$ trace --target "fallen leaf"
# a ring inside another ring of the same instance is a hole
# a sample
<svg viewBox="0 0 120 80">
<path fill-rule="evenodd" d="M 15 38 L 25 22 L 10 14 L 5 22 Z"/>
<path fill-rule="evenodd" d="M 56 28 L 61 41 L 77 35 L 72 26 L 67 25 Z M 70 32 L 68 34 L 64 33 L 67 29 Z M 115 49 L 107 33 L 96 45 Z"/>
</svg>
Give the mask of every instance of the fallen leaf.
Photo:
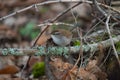
<svg viewBox="0 0 120 80">
<path fill-rule="evenodd" d="M 0 74 L 14 74 L 18 72 L 19 72 L 20 69 L 16 66 L 14 65 L 9 65 L 7 66 L 2 69 L 0 69 Z"/>
</svg>

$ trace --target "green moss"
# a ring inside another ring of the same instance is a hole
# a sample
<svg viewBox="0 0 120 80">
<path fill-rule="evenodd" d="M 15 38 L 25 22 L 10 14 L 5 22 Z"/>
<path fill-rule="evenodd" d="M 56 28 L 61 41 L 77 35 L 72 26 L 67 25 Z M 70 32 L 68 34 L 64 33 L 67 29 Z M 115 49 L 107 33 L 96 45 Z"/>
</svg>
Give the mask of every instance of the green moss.
<svg viewBox="0 0 120 80">
<path fill-rule="evenodd" d="M 73 42 L 73 46 L 80 46 L 80 42 L 81 41 L 77 40 Z"/>
<path fill-rule="evenodd" d="M 34 77 L 35 78 L 36 78 L 45 74 L 45 63 L 43 62 L 39 62 L 37 63 L 33 66 L 33 70 L 32 73 Z"/>
</svg>

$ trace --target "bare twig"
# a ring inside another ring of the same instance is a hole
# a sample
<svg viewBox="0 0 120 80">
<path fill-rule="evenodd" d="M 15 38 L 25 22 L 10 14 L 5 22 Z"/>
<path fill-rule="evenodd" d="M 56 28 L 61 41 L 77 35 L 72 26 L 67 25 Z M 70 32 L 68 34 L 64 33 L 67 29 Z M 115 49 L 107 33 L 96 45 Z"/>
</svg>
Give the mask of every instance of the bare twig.
<svg viewBox="0 0 120 80">
<path fill-rule="evenodd" d="M 55 25 L 64 25 L 74 27 L 74 25 L 72 24 L 61 22 L 56 22 L 52 23 L 45 23 L 37 25 L 40 26 L 40 27 L 50 25 L 48 26 Z"/>
<path fill-rule="evenodd" d="M 49 80 L 57 80 L 55 76 L 54 74 L 53 76 L 53 74 L 50 67 L 51 67 L 49 63 L 49 57 L 47 56 L 45 56 L 45 63 L 46 61 L 45 65 L 46 71 L 45 71 L 47 76 Z"/>
<path fill-rule="evenodd" d="M 78 57 L 78 58 L 72 69 L 74 69 L 78 64 L 80 60 L 80 56 L 81 58 L 83 53 L 82 51 L 82 47 L 81 48 L 80 46 L 80 51 Z M 81 43 L 81 47 L 82 45 L 82 32 L 80 31 L 81 29 L 80 30 L 78 25 L 77 28 L 77 33 L 79 37 Z M 77 18 L 73 13 L 71 10 L 71 13 L 74 19 L 76 24 L 78 23 Z M 82 61 L 82 57 L 81 60 Z M 82 62 L 80 63 L 82 64 Z"/>
<path fill-rule="evenodd" d="M 107 17 L 106 23 L 105 23 L 109 36 L 109 37 L 111 41 L 112 46 L 114 51 L 114 54 L 119 64 L 120 67 L 120 60 L 115 47 L 114 42 L 112 38 L 111 33 L 109 27 L 109 23 L 110 17 L 111 15 L 106 13 L 105 11 L 101 9 L 96 0 L 93 0 L 93 2 L 98 10 L 106 17 Z M 110 13 L 110 12 L 109 11 L 109 13 Z"/>
<path fill-rule="evenodd" d="M 98 22 L 93 26 L 92 27 L 84 36 L 84 39 L 95 27 L 101 23 L 101 21 L 102 21 L 106 18 L 102 18 L 104 19 L 100 19 L 102 20 Z"/>
<path fill-rule="evenodd" d="M 78 64 L 80 60 L 80 57 L 81 57 L 81 65 L 82 65 L 82 61 L 83 61 L 83 50 L 82 47 L 80 47 L 80 52 L 79 52 L 79 55 L 77 60 L 73 68 L 74 69 Z M 80 32 L 79 29 L 77 29 L 77 32 L 78 32 L 79 38 L 80 38 L 81 46 L 84 44 L 82 43 L 82 33 Z M 78 27 L 77 27 L 78 28 Z M 80 67 L 81 67 L 81 66 Z"/>
<path fill-rule="evenodd" d="M 72 3 L 77 2 L 85 2 L 91 4 L 93 4 L 92 1 L 86 1 L 80 0 L 82 1 L 78 0 L 56 0 L 52 1 L 47 1 L 40 3 L 34 4 L 32 5 L 17 11 L 5 16 L 1 17 L 0 20 L 0 21 L 12 16 L 16 15 L 17 14 L 28 10 L 34 7 L 35 7 L 35 10 L 37 6 L 40 6 L 53 3 L 57 3 L 62 2 L 66 3 L 71 2 L 69 3 L 74 2 Z M 113 11 L 114 11 L 119 14 L 120 14 L 120 11 L 115 9 L 116 8 L 111 7 L 101 3 L 96 3 L 99 5 L 112 10 Z"/>
<path fill-rule="evenodd" d="M 79 69 L 76 74 L 77 75 L 78 75 L 78 71 L 79 72 L 81 67 L 82 67 L 83 63 L 83 46 L 82 48 L 83 44 L 82 37 L 82 33 L 81 28 L 79 31 L 79 26 L 77 30 L 78 34 L 78 35 L 80 39 L 81 45 L 78 58 L 73 68 L 74 69 L 77 65 L 81 59 L 81 61 Z M 76 78 L 77 80 L 77 77 Z"/>
<path fill-rule="evenodd" d="M 112 48 L 110 46 L 110 50 L 109 48 L 107 55 L 104 60 L 101 64 L 100 67 L 102 67 L 107 60 L 111 52 Z"/>
<path fill-rule="evenodd" d="M 110 39 L 114 52 L 114 54 L 119 64 L 120 67 L 120 61 L 119 57 L 117 53 L 117 51 L 115 47 L 114 42 L 112 38 L 111 33 L 109 28 L 109 24 L 110 16 L 112 15 L 108 15 L 106 22 L 106 26 Z"/>
<path fill-rule="evenodd" d="M 101 8 L 100 7 L 98 4 L 99 3 L 95 0 L 93 0 L 93 3 L 100 12 L 106 17 L 107 17 L 107 13 Z"/>
<path fill-rule="evenodd" d="M 52 19 L 52 22 L 54 22 L 59 18 L 72 9 L 82 3 L 83 2 L 78 2 L 78 3 L 72 6 L 65 10 L 61 13 L 56 16 L 56 17 Z"/>
<path fill-rule="evenodd" d="M 0 21 L 12 16 L 13 16 L 17 14 L 28 10 L 34 7 L 35 7 L 35 10 L 37 6 L 39 6 L 52 3 L 59 2 L 57 1 L 46 1 L 46 2 L 34 4 L 22 9 L 17 11 L 5 16 L 0 18 Z"/>
</svg>

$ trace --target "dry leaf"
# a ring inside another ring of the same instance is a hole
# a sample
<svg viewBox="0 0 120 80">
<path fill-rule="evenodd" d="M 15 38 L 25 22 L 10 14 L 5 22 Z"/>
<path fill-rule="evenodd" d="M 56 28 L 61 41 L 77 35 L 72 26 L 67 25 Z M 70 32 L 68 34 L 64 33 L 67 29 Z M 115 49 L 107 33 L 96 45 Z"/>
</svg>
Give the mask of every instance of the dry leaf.
<svg viewBox="0 0 120 80">
<path fill-rule="evenodd" d="M 87 66 L 86 65 L 86 70 L 89 71 L 95 67 L 97 63 L 97 60 L 90 60 Z"/>
<path fill-rule="evenodd" d="M 88 80 L 97 80 L 96 76 L 93 74 L 87 71 L 83 68 L 80 68 L 80 72 L 79 70 L 77 77 L 81 78 L 79 79 Z"/>
<path fill-rule="evenodd" d="M 16 66 L 15 67 L 15 63 L 11 60 L 13 59 L 14 60 L 11 56 L 6 57 L 5 55 L 5 57 L 1 56 L 0 59 L 0 74 L 13 74 L 17 73 L 20 69 Z"/>
<path fill-rule="evenodd" d="M 97 77 L 97 79 L 101 80 L 105 80 L 107 76 L 107 74 L 100 69 L 97 65 L 97 62 L 99 61 L 95 60 L 90 60 L 87 66 L 86 67 L 86 71 L 87 71 L 93 74 Z"/>
<path fill-rule="evenodd" d="M 75 74 L 77 70 L 77 67 L 74 67 L 73 69 L 73 65 L 69 63 L 62 61 L 62 59 L 60 58 L 54 58 L 54 60 L 53 58 L 51 62 L 50 62 L 52 70 L 52 71 L 56 77 L 57 79 L 62 80 L 75 80 L 75 76 L 76 78 Z"/>
<path fill-rule="evenodd" d="M 44 45 L 50 37 L 49 35 L 42 34 L 40 38 L 38 39 L 37 44 L 38 45 Z"/>
<path fill-rule="evenodd" d="M 20 69 L 16 66 L 14 65 L 9 65 L 7 66 L 2 69 L 0 69 L 0 74 L 14 74 L 18 72 L 19 72 Z"/>
<path fill-rule="evenodd" d="M 47 28 L 45 32 L 40 36 L 37 42 L 37 45 L 45 45 L 45 43 L 46 43 L 48 39 L 50 39 L 51 28 L 49 28 L 51 27 Z M 44 26 L 43 28 L 42 26 L 41 33 L 46 27 L 48 26 Z"/>
</svg>

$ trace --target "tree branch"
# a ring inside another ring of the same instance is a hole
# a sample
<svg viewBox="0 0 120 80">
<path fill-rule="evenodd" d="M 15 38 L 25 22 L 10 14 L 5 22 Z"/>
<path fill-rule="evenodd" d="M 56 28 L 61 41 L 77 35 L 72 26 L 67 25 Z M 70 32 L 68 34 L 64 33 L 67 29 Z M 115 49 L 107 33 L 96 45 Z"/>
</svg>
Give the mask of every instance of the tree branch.
<svg viewBox="0 0 120 80">
<path fill-rule="evenodd" d="M 78 0 L 57 0 L 53 1 L 47 1 L 40 3 L 34 4 L 22 9 L 12 13 L 8 15 L 4 16 L 0 18 L 0 21 L 12 16 L 16 15 L 17 14 L 28 10 L 34 7 L 35 7 L 36 10 L 36 6 L 40 6 L 48 4 L 57 3 L 62 2 L 66 3 L 70 2 L 68 3 L 81 2 L 85 2 L 90 4 L 94 4 L 93 3 L 92 1 L 86 1 L 80 0 L 82 1 Z M 115 9 L 116 8 L 111 7 L 101 3 L 97 3 L 97 5 L 99 5 L 111 10 L 116 12 L 116 13 L 120 14 L 120 11 Z"/>
<path fill-rule="evenodd" d="M 23 55 L 61 55 L 74 54 L 78 53 L 80 49 L 80 46 L 73 46 L 69 48 L 70 47 L 48 47 L 48 52 L 46 53 L 45 51 L 46 47 L 40 46 L 41 47 L 37 47 L 25 49 L 10 48 L 6 49 L 7 48 L 4 49 L 0 49 L 0 56 L 5 55 L 20 55 L 18 56 Z M 100 49 L 98 48 L 99 44 L 102 44 L 103 45 L 103 49 L 104 48 L 112 46 L 111 41 L 109 38 L 108 40 L 102 41 L 103 42 L 93 44 L 85 45 L 82 46 L 83 52 L 86 52 L 91 51 L 89 52 L 97 51 Z M 120 41 L 120 35 L 116 36 L 118 37 L 113 38 L 114 44 Z M 70 50 L 71 53 L 69 53 Z"/>
</svg>

